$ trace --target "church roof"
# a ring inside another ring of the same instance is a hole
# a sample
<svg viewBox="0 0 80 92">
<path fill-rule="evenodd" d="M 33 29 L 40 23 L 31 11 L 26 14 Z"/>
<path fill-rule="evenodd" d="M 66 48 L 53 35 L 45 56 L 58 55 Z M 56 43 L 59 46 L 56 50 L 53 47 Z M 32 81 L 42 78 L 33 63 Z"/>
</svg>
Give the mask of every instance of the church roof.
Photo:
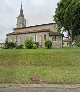
<svg viewBox="0 0 80 92">
<path fill-rule="evenodd" d="M 15 35 L 24 34 L 36 33 L 45 32 L 49 32 L 49 36 L 60 36 L 64 34 L 57 32 L 53 32 L 49 30 L 51 29 L 43 29 L 41 30 L 36 30 L 23 32 L 14 32 L 7 34 L 7 36 L 11 35 Z"/>
<path fill-rule="evenodd" d="M 62 33 L 58 32 L 54 32 L 50 31 L 49 35 L 52 36 L 57 36 L 64 35 Z"/>
<path fill-rule="evenodd" d="M 19 18 L 20 16 L 24 17 L 22 6 L 22 2 L 21 1 L 21 6 Z"/>
<path fill-rule="evenodd" d="M 34 33 L 45 32 L 49 32 L 51 30 L 49 29 L 44 29 L 40 30 L 36 30 L 23 32 L 14 32 L 7 34 L 7 36 L 9 35 L 13 35 L 26 34 Z"/>
<path fill-rule="evenodd" d="M 14 30 L 21 29 L 29 28 L 33 27 L 42 26 L 49 25 L 58 24 L 56 23 L 47 23 L 49 24 L 44 24 L 31 26 L 20 28 L 13 28 Z"/>
</svg>

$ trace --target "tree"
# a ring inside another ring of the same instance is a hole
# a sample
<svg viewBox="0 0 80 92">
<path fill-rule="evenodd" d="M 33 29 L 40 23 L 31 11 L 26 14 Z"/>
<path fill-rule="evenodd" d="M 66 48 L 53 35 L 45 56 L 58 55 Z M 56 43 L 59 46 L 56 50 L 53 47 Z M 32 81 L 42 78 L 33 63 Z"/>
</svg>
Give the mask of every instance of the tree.
<svg viewBox="0 0 80 92">
<path fill-rule="evenodd" d="M 72 40 L 79 35 L 80 35 L 80 0 L 61 0 L 57 5 L 58 7 L 56 9 L 54 19 L 57 23 L 58 25 L 58 29 L 60 32 L 62 27 L 63 28 L 68 31 L 69 35 L 70 36 Z"/>
<path fill-rule="evenodd" d="M 49 50 L 50 49 L 52 45 L 52 41 L 48 40 L 46 41 L 45 42 L 45 48 L 46 46 Z"/>
</svg>

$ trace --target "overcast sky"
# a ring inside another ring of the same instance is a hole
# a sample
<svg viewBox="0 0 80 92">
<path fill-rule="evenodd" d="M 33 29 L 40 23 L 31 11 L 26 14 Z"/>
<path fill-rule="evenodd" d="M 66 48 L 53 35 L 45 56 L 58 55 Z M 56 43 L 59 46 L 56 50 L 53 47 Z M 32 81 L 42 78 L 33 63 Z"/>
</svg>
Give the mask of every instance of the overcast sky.
<svg viewBox="0 0 80 92">
<path fill-rule="evenodd" d="M 61 0 L 22 0 L 23 4 L 24 15 L 26 19 L 27 23 L 27 26 L 42 24 L 53 23 L 53 16 L 55 13 L 55 8 L 57 7 L 57 3 Z M 4 42 L 6 37 L 6 34 L 11 32 L 14 30 L 12 29 L 16 27 L 16 25 L 17 21 L 16 23 L 16 17 L 19 15 L 21 3 L 21 0 L 1 0 L 0 5 L 0 42 Z"/>
</svg>

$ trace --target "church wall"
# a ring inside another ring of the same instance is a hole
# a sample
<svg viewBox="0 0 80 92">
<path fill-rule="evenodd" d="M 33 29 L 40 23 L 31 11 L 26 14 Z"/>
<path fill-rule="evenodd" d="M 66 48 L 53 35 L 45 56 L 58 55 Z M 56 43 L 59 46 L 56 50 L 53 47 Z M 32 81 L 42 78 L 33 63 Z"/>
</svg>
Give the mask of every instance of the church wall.
<svg viewBox="0 0 80 92">
<path fill-rule="evenodd" d="M 15 44 L 16 40 L 16 35 L 9 35 L 8 37 L 7 35 L 8 42 L 14 42 Z"/>
<path fill-rule="evenodd" d="M 34 42 L 35 40 L 35 34 L 36 36 L 36 42 L 39 42 L 40 47 L 46 47 L 44 45 L 45 39 L 44 41 L 44 36 L 46 33 L 46 40 L 50 39 L 49 38 L 49 32 L 42 32 L 38 33 L 34 33 L 26 34 L 15 35 L 11 35 L 6 38 L 8 38 L 8 42 L 14 42 L 15 43 L 16 41 L 17 45 L 23 44 L 24 46 L 25 44 L 25 40 L 31 37 L 31 39 L 32 37 Z"/>
<path fill-rule="evenodd" d="M 22 44 L 25 45 L 23 44 L 25 39 L 24 40 L 25 35 L 23 34 L 19 35 L 10 35 L 6 38 L 8 38 L 8 42 L 18 43 L 16 44 L 18 45 Z"/>
<path fill-rule="evenodd" d="M 14 42 L 15 43 L 16 41 L 17 45 L 23 44 L 24 46 L 25 44 L 25 40 L 31 37 L 31 39 L 32 37 L 34 42 L 35 40 L 35 35 L 36 37 L 36 42 L 39 42 L 40 47 L 45 47 L 44 42 L 45 42 L 44 37 L 45 33 L 46 35 L 46 40 L 51 40 L 52 42 L 53 41 L 53 45 L 53 48 L 62 48 L 63 44 L 63 40 L 62 36 L 56 36 L 56 40 L 54 40 L 54 42 L 52 39 L 52 36 L 49 36 L 49 32 L 39 32 L 41 33 L 36 33 L 24 34 L 16 35 L 12 35 L 8 36 L 8 42 Z"/>
<path fill-rule="evenodd" d="M 17 35 L 17 45 L 24 45 L 25 35 L 23 34 L 19 34 L 21 35 Z"/>
<path fill-rule="evenodd" d="M 49 35 L 49 40 L 51 40 L 53 42 L 52 47 L 53 48 L 62 48 L 63 46 L 63 37 L 61 36 L 56 36 L 56 40 L 53 41 L 52 38 L 53 36 L 50 37 Z"/>
<path fill-rule="evenodd" d="M 22 44 L 25 45 L 25 40 L 31 38 L 29 37 L 33 38 L 33 41 L 35 41 L 35 34 L 36 36 L 36 42 L 39 42 L 40 46 L 44 47 L 44 41 L 45 43 L 44 38 L 45 33 L 46 34 L 46 38 L 48 41 L 49 37 L 48 39 L 49 35 L 49 33 L 47 32 L 43 32 L 39 33 L 33 33 L 27 34 L 17 35 L 17 43 L 18 45 Z M 21 42 L 20 43 L 19 38 L 21 38 Z M 41 40 L 40 42 L 40 38 L 41 36 Z"/>
<path fill-rule="evenodd" d="M 59 47 L 62 48 L 63 46 L 63 37 L 61 36 L 57 36 L 56 39 L 57 42 L 58 40 L 58 47 L 57 48 L 59 48 Z"/>
</svg>

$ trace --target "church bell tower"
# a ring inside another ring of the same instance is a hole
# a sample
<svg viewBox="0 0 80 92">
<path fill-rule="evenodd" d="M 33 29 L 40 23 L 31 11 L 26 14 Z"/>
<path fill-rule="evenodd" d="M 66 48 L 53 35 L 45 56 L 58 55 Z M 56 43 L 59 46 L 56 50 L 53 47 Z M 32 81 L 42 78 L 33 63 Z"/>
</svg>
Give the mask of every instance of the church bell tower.
<svg viewBox="0 0 80 92">
<path fill-rule="evenodd" d="M 20 14 L 17 18 L 17 28 L 22 28 L 26 27 L 26 19 L 24 17 L 22 6 L 22 2 L 21 4 Z"/>
</svg>

